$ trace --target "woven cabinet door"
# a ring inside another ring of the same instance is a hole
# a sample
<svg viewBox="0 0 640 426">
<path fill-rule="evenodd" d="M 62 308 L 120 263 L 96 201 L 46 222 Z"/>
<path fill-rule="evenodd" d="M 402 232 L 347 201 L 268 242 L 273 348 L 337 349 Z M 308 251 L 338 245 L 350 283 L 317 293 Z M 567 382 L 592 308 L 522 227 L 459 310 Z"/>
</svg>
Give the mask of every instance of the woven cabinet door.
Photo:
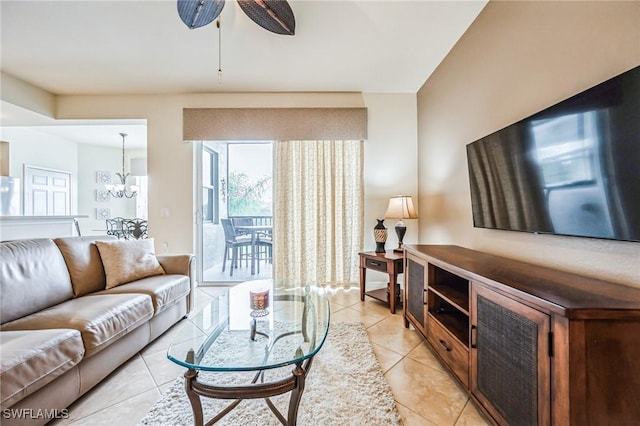
<svg viewBox="0 0 640 426">
<path fill-rule="evenodd" d="M 406 308 L 407 314 L 413 318 L 422 328 L 422 331 L 426 332 L 426 325 L 425 321 L 426 317 L 425 298 L 426 280 L 427 282 L 425 262 L 418 258 L 406 253 L 405 283 L 406 303 Z"/>
<path fill-rule="evenodd" d="M 474 282 L 472 290 L 471 392 L 487 409 L 499 424 L 517 426 L 550 425 L 550 356 L 549 343 L 550 321 L 549 315 Z"/>
</svg>

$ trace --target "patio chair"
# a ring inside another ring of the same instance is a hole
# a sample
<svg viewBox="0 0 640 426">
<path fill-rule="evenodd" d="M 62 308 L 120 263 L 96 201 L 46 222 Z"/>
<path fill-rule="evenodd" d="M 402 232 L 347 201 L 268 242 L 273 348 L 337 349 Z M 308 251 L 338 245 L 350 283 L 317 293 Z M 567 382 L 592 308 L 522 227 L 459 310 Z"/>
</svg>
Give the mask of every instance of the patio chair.
<svg viewBox="0 0 640 426">
<path fill-rule="evenodd" d="M 249 232 L 238 229 L 236 229 L 236 227 L 243 226 L 253 226 L 254 224 L 253 219 L 249 217 L 234 217 L 232 218 L 231 218 L 234 228 L 236 235 L 245 235 L 250 234 Z"/>
<path fill-rule="evenodd" d="M 232 221 L 229 219 L 221 219 L 221 222 L 225 237 L 225 249 L 223 259 L 222 271 L 224 272 L 229 251 L 231 248 L 231 259 L 230 276 L 233 276 L 233 270 L 238 267 L 238 262 L 242 255 L 241 250 L 244 250 L 245 256 L 249 256 L 252 243 L 251 237 L 243 236 L 237 236 Z"/>
</svg>

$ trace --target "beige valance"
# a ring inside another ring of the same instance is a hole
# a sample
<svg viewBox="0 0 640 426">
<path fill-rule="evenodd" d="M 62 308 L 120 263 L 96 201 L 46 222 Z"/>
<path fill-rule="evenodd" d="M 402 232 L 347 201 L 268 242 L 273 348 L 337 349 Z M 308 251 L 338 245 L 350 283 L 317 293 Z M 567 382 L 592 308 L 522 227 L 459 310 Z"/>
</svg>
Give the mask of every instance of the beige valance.
<svg viewBox="0 0 640 426">
<path fill-rule="evenodd" d="M 183 140 L 365 140 L 367 136 L 367 108 L 184 108 L 183 113 Z"/>
</svg>

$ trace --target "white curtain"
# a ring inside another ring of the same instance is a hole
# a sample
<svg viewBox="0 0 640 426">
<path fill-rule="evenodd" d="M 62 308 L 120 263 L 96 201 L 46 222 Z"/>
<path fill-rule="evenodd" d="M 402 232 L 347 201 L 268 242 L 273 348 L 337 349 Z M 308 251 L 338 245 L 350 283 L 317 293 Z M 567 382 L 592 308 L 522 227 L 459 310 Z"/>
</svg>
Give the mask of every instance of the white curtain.
<svg viewBox="0 0 640 426">
<path fill-rule="evenodd" d="M 358 282 L 359 272 L 358 255 L 363 243 L 363 228 L 362 141 L 324 141 L 281 141 L 275 143 L 274 198 L 274 278 L 285 278 L 300 282 L 314 282 L 319 284 L 340 285 Z"/>
</svg>

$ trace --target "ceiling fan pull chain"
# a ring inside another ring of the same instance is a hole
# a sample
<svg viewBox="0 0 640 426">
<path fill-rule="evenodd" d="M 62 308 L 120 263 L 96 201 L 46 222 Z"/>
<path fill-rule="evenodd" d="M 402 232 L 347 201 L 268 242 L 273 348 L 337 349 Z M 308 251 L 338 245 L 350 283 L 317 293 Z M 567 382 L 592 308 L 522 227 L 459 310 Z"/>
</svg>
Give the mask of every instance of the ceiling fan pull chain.
<svg viewBox="0 0 640 426">
<path fill-rule="evenodd" d="M 218 18 L 216 23 L 218 30 L 218 39 L 219 49 L 218 60 L 219 64 L 218 71 L 218 83 L 221 84 L 222 82 L 222 78 L 221 57 L 221 23 L 220 18 Z"/>
</svg>

